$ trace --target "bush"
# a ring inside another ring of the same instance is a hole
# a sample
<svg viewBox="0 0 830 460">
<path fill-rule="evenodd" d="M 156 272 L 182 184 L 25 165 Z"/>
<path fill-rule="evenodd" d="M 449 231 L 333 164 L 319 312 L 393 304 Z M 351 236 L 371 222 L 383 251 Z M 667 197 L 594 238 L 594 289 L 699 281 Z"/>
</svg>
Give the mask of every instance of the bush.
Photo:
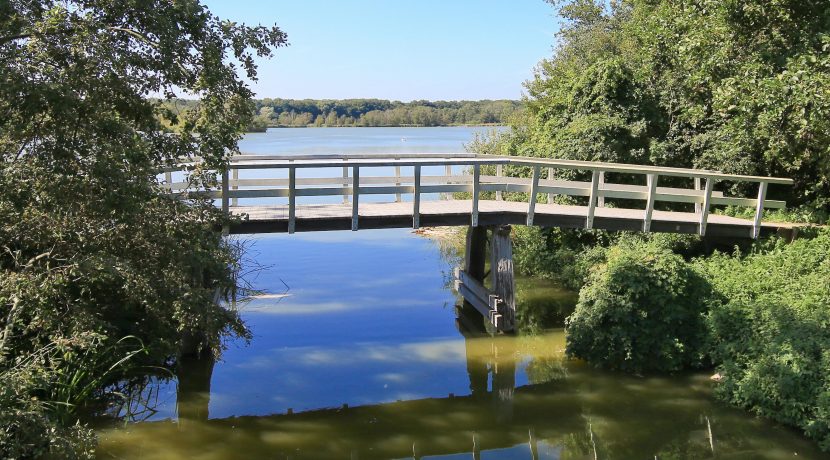
<svg viewBox="0 0 830 460">
<path fill-rule="evenodd" d="M 659 245 L 640 241 L 631 241 L 608 249 L 606 263 L 596 267 L 581 291 L 576 309 L 567 321 L 567 353 L 606 368 L 638 373 L 653 371 L 675 371 L 704 364 L 705 326 L 705 304 L 711 293 L 709 285 L 682 257 Z"/>
<path fill-rule="evenodd" d="M 711 335 L 711 355 L 724 379 L 717 390 L 718 396 L 731 403 L 780 422 L 799 427 L 825 450 L 830 448 L 830 231 L 824 230 L 814 239 L 796 241 L 790 245 L 775 244 L 763 252 L 756 252 L 743 258 L 718 255 L 696 262 L 700 270 L 711 282 L 719 298 L 708 318 Z"/>
</svg>

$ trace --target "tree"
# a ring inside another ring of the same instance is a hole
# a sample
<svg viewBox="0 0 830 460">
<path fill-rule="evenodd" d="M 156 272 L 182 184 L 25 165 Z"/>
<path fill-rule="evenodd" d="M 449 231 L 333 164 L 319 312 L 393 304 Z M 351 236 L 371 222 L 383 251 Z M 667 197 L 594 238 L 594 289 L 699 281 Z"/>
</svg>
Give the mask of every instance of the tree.
<svg viewBox="0 0 830 460">
<path fill-rule="evenodd" d="M 204 163 L 188 176 L 193 186 L 210 187 L 216 182 L 212 171 L 224 169 L 253 113 L 252 94 L 238 73 L 255 80 L 254 56 L 267 56 L 287 38 L 277 27 L 250 27 L 218 19 L 196 0 L 128 2 L 112 0 L 13 0 L 0 3 L 0 258 L 0 385 L 14 392 L 1 403 L 28 409 L 1 408 L 28 418 L 32 399 L 59 402 L 39 409 L 55 409 L 46 417 L 8 425 L 1 449 L 13 446 L 17 435 L 31 438 L 40 425 L 40 444 L 20 440 L 32 451 L 13 455 L 36 455 L 50 448 L 47 432 L 58 433 L 42 421 L 72 423 L 74 409 L 140 364 L 165 364 L 179 352 L 183 338 L 199 339 L 201 349 L 219 351 L 222 336 L 247 334 L 236 313 L 217 304 L 217 294 L 227 294 L 235 288 L 239 253 L 215 231 L 226 219 L 206 200 L 194 197 L 184 203 L 165 196 L 157 177 L 159 168 L 199 156 Z M 199 98 L 199 103 L 178 114 L 162 101 L 148 97 L 160 95 L 168 101 L 181 94 Z M 176 136 L 164 133 L 164 125 L 175 126 Z M 101 372 L 119 361 L 118 371 Z"/>
<path fill-rule="evenodd" d="M 625 0 L 607 3 L 596 0 L 551 1 L 568 22 L 560 34 L 560 43 L 552 57 L 539 64 L 535 77 L 527 84 L 529 117 L 518 125 L 513 151 L 518 154 L 715 169 L 737 174 L 785 176 L 796 180 L 787 200 L 830 209 L 830 58 L 830 4 L 821 0 L 748 1 L 687 0 L 659 3 L 651 0 Z"/>
</svg>

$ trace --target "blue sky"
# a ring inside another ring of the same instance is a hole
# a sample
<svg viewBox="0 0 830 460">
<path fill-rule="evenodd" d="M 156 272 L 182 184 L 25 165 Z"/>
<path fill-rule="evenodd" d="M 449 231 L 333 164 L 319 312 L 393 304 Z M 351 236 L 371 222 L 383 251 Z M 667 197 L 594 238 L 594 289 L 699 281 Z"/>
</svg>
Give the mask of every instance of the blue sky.
<svg viewBox="0 0 830 460">
<path fill-rule="evenodd" d="M 277 25 L 289 35 L 290 47 L 279 49 L 272 60 L 259 62 L 259 81 L 252 85 L 258 97 L 307 98 L 376 98 L 408 101 L 417 99 L 440 100 L 517 99 L 522 95 L 522 82 L 530 78 L 537 62 L 550 55 L 557 26 L 552 8 L 542 0 L 343 0 L 339 1 L 309 0 L 202 0 L 212 12 L 222 18 L 249 24 Z"/>
</svg>

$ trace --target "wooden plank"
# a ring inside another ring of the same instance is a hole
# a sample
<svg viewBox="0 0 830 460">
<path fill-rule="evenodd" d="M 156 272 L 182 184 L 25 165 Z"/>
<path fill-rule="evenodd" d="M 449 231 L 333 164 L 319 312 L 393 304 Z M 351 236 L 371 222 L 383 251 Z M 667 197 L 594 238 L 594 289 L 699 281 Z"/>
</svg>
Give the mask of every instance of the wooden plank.
<svg viewBox="0 0 830 460">
<path fill-rule="evenodd" d="M 352 192 L 352 223 L 351 227 L 352 231 L 358 231 L 358 222 L 359 194 L 359 166 L 352 166 L 353 172 L 352 179 L 353 179 Z"/>
<path fill-rule="evenodd" d="M 414 168 L 414 179 L 413 202 L 413 228 L 420 228 L 420 211 L 421 179 L 421 166 L 417 164 Z"/>
<path fill-rule="evenodd" d="M 529 194 L 529 202 L 527 216 L 527 226 L 532 226 L 533 224 L 536 202 L 536 196 L 538 192 L 539 186 L 540 166 L 534 166 L 532 174 L 532 181 L 531 190 Z"/>
<path fill-rule="evenodd" d="M 288 231 L 289 235 L 295 233 L 296 223 L 296 168 L 291 167 L 289 170 L 289 185 L 288 189 L 289 197 L 289 210 Z"/>
<path fill-rule="evenodd" d="M 768 186 L 767 182 L 760 182 L 755 215 L 753 229 L 753 238 L 758 239 L 760 235 L 760 230 L 761 226 L 764 207 L 765 200 Z"/>
<path fill-rule="evenodd" d="M 499 226 L 492 229 L 491 250 L 492 258 L 491 269 L 493 292 L 502 300 L 503 309 L 499 311 L 503 318 L 504 323 L 502 331 L 513 331 L 515 323 L 515 284 L 512 252 L 511 226 Z"/>
<path fill-rule="evenodd" d="M 593 223 L 594 219 L 597 196 L 599 179 L 599 171 L 594 171 L 592 174 L 592 178 L 591 187 L 589 195 L 589 200 L 587 216 L 586 221 L 586 229 L 590 229 L 593 228 Z"/>
<path fill-rule="evenodd" d="M 474 170 L 473 189 L 472 201 L 471 220 L 471 225 L 474 227 L 478 226 L 479 208 L 478 210 L 479 204 L 480 178 L 480 165 L 477 164 L 473 166 Z"/>
<path fill-rule="evenodd" d="M 710 211 L 713 187 L 715 180 L 711 179 L 706 179 L 704 194 L 704 199 L 699 212 L 699 236 L 705 236 L 707 228 L 708 219 Z"/>
<path fill-rule="evenodd" d="M 648 196 L 644 214 L 643 231 L 647 233 L 650 232 L 652 217 L 654 208 L 656 189 L 659 176 L 655 174 L 649 174 L 647 177 Z"/>
</svg>

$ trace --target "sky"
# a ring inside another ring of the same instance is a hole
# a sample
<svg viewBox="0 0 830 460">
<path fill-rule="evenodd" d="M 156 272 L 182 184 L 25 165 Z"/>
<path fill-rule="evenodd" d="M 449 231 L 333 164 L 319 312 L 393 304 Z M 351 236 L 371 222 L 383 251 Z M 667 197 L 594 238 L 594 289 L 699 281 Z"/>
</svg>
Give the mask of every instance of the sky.
<svg viewBox="0 0 830 460">
<path fill-rule="evenodd" d="M 251 84 L 258 98 L 326 99 L 373 98 L 407 101 L 423 99 L 444 100 L 520 99 L 523 89 L 522 83 L 531 77 L 535 65 L 542 59 L 550 56 L 558 24 L 552 8 L 542 0 L 260 0 L 203 0 L 210 10 L 220 18 L 253 25 L 276 25 L 288 34 L 290 46 L 278 49 L 271 60 L 259 60 L 259 81 Z"/>
</svg>

